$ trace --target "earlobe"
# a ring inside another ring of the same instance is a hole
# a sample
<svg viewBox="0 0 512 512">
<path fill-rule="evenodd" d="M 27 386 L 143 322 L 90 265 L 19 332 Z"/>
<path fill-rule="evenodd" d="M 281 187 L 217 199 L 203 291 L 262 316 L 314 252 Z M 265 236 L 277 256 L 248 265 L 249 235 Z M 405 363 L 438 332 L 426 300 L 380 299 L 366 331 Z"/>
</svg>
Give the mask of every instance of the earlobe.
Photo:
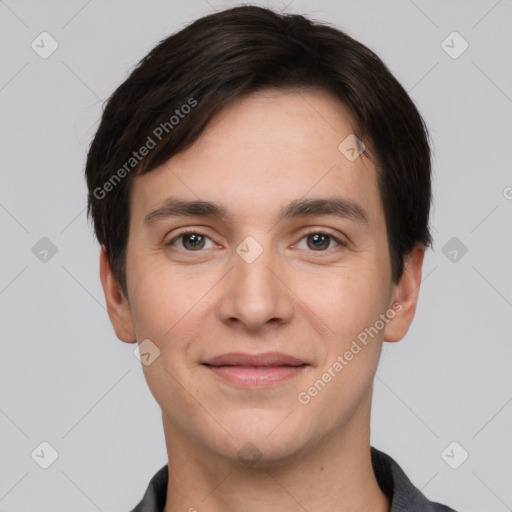
<svg viewBox="0 0 512 512">
<path fill-rule="evenodd" d="M 105 297 L 108 314 L 117 337 L 122 341 L 128 343 L 134 343 L 136 336 L 133 324 L 130 306 L 114 276 L 106 251 L 105 246 L 101 244 L 100 253 L 100 277 Z"/>
<path fill-rule="evenodd" d="M 416 309 L 421 281 L 423 259 L 425 250 L 422 244 L 417 244 L 410 253 L 404 260 L 404 272 L 399 282 L 394 287 L 390 302 L 390 306 L 395 312 L 395 316 L 386 326 L 383 333 L 383 341 L 394 342 L 401 340 L 406 334 L 413 320 Z M 391 306 L 396 302 L 400 304 L 400 308 Z"/>
</svg>

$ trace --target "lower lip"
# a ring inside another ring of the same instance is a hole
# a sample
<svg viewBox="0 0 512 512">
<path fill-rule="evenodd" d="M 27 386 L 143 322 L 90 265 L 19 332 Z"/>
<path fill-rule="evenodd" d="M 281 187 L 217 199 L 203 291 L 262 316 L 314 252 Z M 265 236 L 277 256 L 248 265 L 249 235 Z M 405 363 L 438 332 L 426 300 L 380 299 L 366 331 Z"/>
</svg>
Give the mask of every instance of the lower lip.
<svg viewBox="0 0 512 512">
<path fill-rule="evenodd" d="M 295 366 L 278 366 L 258 367 L 236 366 L 211 366 L 205 365 L 205 367 L 221 378 L 240 387 L 254 389 L 264 388 L 269 387 L 275 384 L 292 378 L 300 374 L 307 365 Z"/>
</svg>

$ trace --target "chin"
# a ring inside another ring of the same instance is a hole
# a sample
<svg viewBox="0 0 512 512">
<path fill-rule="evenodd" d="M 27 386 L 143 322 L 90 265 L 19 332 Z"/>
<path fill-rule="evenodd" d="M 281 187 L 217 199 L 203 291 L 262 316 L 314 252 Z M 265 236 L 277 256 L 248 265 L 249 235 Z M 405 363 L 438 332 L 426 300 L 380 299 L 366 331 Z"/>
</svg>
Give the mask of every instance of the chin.
<svg viewBox="0 0 512 512">
<path fill-rule="evenodd" d="M 225 445 L 214 450 L 220 455 L 225 458 L 239 463 L 246 468 L 267 468 L 285 465 L 293 460 L 304 448 L 307 441 L 302 439 L 303 435 L 298 424 L 296 429 L 290 429 L 290 425 L 282 426 L 280 433 L 276 427 L 280 422 L 274 422 L 272 428 L 264 428 L 259 431 L 253 425 L 250 432 L 237 430 L 237 432 L 232 432 L 233 437 L 225 438 Z"/>
<path fill-rule="evenodd" d="M 245 468 L 257 469 L 266 469 L 285 465 L 293 460 L 297 453 L 300 452 L 300 448 L 296 446 L 269 446 L 268 440 L 265 445 L 263 441 L 256 442 L 248 440 L 240 443 L 240 447 L 233 453 L 228 456 Z"/>
</svg>

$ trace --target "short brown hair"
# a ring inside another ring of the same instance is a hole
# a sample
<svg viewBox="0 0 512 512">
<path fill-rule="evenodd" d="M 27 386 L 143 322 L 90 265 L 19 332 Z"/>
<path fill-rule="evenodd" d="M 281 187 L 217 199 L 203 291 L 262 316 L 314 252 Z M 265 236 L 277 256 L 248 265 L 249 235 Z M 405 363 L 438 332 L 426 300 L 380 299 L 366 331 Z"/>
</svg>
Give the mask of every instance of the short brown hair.
<svg viewBox="0 0 512 512">
<path fill-rule="evenodd" d="M 129 203 L 132 178 L 136 175 L 149 172 L 192 144 L 200 135 L 213 116 L 235 99 L 264 88 L 297 88 L 320 87 L 334 94 L 353 116 L 357 125 L 357 137 L 376 154 L 379 189 L 385 214 L 393 282 L 398 282 L 403 273 L 405 257 L 417 242 L 430 247 L 432 241 L 428 225 L 431 200 L 431 161 L 428 130 L 420 114 L 407 93 L 376 54 L 341 30 L 296 14 L 279 14 L 269 9 L 255 6 L 240 6 L 202 17 L 158 43 L 108 99 L 96 134 L 89 148 L 85 171 L 88 188 L 88 216 L 92 216 L 98 242 L 104 245 L 117 281 L 126 297 L 126 250 L 130 218 Z M 141 149 L 150 146 L 150 139 L 156 144 L 147 151 Z"/>
</svg>

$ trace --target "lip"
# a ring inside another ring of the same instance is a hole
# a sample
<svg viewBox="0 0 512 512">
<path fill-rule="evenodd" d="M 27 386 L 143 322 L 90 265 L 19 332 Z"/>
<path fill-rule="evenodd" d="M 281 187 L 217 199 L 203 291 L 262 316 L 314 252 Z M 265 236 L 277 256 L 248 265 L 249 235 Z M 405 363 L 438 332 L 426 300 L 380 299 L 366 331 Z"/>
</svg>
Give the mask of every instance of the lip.
<svg viewBox="0 0 512 512">
<path fill-rule="evenodd" d="M 309 365 L 302 360 L 287 354 L 276 352 L 256 354 L 234 353 L 223 354 L 212 358 L 203 363 L 203 366 L 220 378 L 238 387 L 249 389 L 259 389 L 266 388 L 299 375 Z"/>
<path fill-rule="evenodd" d="M 266 353 L 255 354 L 237 353 L 228 353 L 213 357 L 202 363 L 211 366 L 255 366 L 259 367 L 280 366 L 299 366 L 307 363 L 302 360 L 281 352 L 268 352 Z"/>
</svg>

